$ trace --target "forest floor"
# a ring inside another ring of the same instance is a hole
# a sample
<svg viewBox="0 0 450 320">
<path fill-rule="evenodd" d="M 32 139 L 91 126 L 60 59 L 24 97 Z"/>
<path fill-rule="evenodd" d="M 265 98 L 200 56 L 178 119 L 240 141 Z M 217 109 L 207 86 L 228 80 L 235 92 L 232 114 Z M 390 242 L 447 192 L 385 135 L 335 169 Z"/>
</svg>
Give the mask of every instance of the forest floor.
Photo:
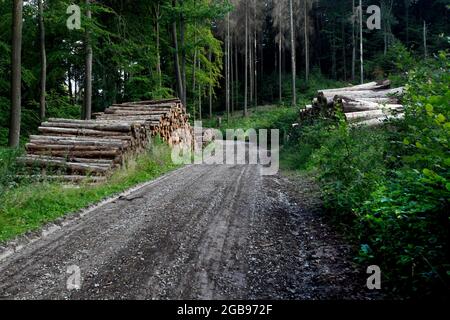
<svg viewBox="0 0 450 320">
<path fill-rule="evenodd" d="M 20 251 L 0 260 L 0 298 L 7 299 L 321 299 L 377 299 L 382 297 L 366 288 L 366 270 L 353 264 L 353 247 L 342 238 L 322 214 L 317 188 L 310 178 L 296 174 L 261 177 L 258 165 L 189 165 L 166 175 L 133 192 L 80 214 L 61 220 L 50 233 L 25 246 Z M 81 273 L 81 289 L 68 291 L 68 266 L 78 266 Z"/>
</svg>

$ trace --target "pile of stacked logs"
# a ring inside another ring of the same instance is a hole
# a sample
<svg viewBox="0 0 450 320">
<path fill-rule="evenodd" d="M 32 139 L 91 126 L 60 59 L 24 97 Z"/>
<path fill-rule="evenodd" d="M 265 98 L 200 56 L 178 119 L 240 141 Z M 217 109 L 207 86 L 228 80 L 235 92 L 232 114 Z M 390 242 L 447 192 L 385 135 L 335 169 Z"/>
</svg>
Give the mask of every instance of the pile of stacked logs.
<svg viewBox="0 0 450 320">
<path fill-rule="evenodd" d="M 26 146 L 27 155 L 17 159 L 28 166 L 39 169 L 46 179 L 55 179 L 76 182 L 88 180 L 95 182 L 100 182 L 105 180 L 112 170 L 122 165 L 127 158 L 146 149 L 152 137 L 158 135 L 171 146 L 190 142 L 192 131 L 188 122 L 189 116 L 179 99 L 148 101 L 113 105 L 101 113 L 94 114 L 96 120 L 51 119 L 42 123 L 39 129 L 40 135 L 32 135 Z"/>
<path fill-rule="evenodd" d="M 350 124 L 354 126 L 358 125 L 375 126 L 382 124 L 386 119 L 401 118 L 404 116 L 404 109 L 400 102 L 400 97 L 403 92 L 403 88 L 390 89 L 391 84 L 389 80 L 384 81 L 367 83 L 366 84 L 336 89 L 320 90 L 312 105 L 307 106 L 301 110 L 300 119 L 305 120 L 309 118 L 320 116 L 334 116 L 337 110 L 341 110 Z"/>
</svg>

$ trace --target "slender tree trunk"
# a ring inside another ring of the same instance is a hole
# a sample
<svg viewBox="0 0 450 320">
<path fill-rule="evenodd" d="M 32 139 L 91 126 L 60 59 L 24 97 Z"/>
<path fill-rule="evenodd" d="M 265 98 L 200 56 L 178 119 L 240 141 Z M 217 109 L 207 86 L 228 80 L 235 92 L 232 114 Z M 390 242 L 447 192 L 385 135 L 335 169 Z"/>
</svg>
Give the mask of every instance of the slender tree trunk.
<svg viewBox="0 0 450 320">
<path fill-rule="evenodd" d="M 43 0 L 38 0 L 39 18 L 39 23 L 40 45 L 40 52 L 41 66 L 40 83 L 41 87 L 40 96 L 40 117 L 42 121 L 45 118 L 46 110 L 46 85 L 47 63 L 46 55 L 45 38 L 44 12 Z"/>
<path fill-rule="evenodd" d="M 12 22 L 12 34 L 11 69 L 11 104 L 10 125 L 8 145 L 11 147 L 18 147 L 20 138 L 21 112 L 21 61 L 22 39 L 22 27 L 23 5 L 23 0 L 14 0 L 12 12 L 13 13 Z"/>
<path fill-rule="evenodd" d="M 177 87 L 177 91 L 179 98 L 182 102 L 184 106 L 184 108 L 186 108 L 186 104 L 183 99 L 184 97 L 183 90 L 183 86 L 180 68 L 179 57 L 179 48 L 178 44 L 177 27 L 177 23 L 175 19 L 172 24 L 172 37 L 174 48 L 174 60 L 175 72 Z M 177 1 L 173 0 L 172 4 L 174 8 L 175 7 L 177 6 Z"/>
<path fill-rule="evenodd" d="M 290 10 L 290 25 L 291 47 L 291 55 L 292 77 L 292 106 L 296 106 L 296 54 L 295 39 L 294 30 L 293 9 L 293 0 L 289 0 Z"/>
<path fill-rule="evenodd" d="M 92 116 L 92 64 L 93 56 L 92 47 L 89 30 L 86 30 L 85 39 L 86 54 L 85 61 L 85 83 L 84 102 L 84 106 L 83 119 L 90 120 Z M 90 0 L 86 0 L 86 4 L 88 8 L 86 14 L 87 19 L 89 20 L 91 19 Z"/>
<path fill-rule="evenodd" d="M 212 119 L 212 110 L 213 98 L 212 81 L 211 83 L 212 75 L 212 65 L 211 67 L 212 61 L 212 51 L 210 47 L 208 54 L 208 59 L 210 64 L 209 73 L 210 77 L 209 88 L 209 118 Z"/>
<path fill-rule="evenodd" d="M 233 38 L 231 35 L 230 40 L 230 66 L 229 64 L 230 72 L 230 79 L 231 101 L 231 115 L 235 114 L 234 113 L 235 107 L 235 86 L 234 79 L 233 56 L 234 58 L 233 51 Z"/>
<path fill-rule="evenodd" d="M 256 21 L 257 17 L 256 10 L 257 10 L 256 5 L 256 0 L 254 0 L 254 60 L 254 105 L 256 110 L 257 108 L 258 103 L 257 99 L 258 89 L 257 81 L 258 77 L 257 68 L 258 59 L 257 54 L 257 31 L 256 29 L 257 25 Z"/>
<path fill-rule="evenodd" d="M 254 104 L 256 109 L 258 105 L 258 98 L 257 100 L 258 94 L 258 71 L 257 73 L 258 66 L 257 47 L 257 36 L 255 31 L 254 50 Z"/>
<path fill-rule="evenodd" d="M 427 29 L 426 22 L 424 19 L 423 28 L 423 40 L 424 50 L 424 54 L 425 60 L 428 56 L 427 43 Z"/>
<path fill-rule="evenodd" d="M 225 76 L 226 84 L 226 105 L 227 121 L 229 121 L 230 117 L 230 13 L 228 13 L 226 19 L 226 25 L 227 23 L 226 31 L 225 52 L 225 66 L 226 78 Z"/>
<path fill-rule="evenodd" d="M 279 68 L 279 99 L 280 105 L 282 102 L 282 59 L 283 55 L 282 48 L 282 39 L 280 34 L 279 49 L 279 58 L 278 56 L 279 62 L 278 60 Z"/>
<path fill-rule="evenodd" d="M 362 0 L 359 0 L 359 13 L 360 33 L 360 74 L 361 84 L 365 83 L 364 82 L 364 64 L 363 45 L 363 13 Z"/>
<path fill-rule="evenodd" d="M 157 4 L 155 9 L 156 33 L 156 52 L 157 56 L 156 69 L 158 77 L 158 79 L 159 87 L 162 88 L 162 74 L 161 65 L 160 44 L 160 25 L 159 21 L 161 17 L 160 10 L 160 6 L 161 5 Z"/>
<path fill-rule="evenodd" d="M 186 24 L 184 16 L 184 14 L 181 14 L 180 23 L 180 35 L 181 57 L 181 69 L 182 67 L 181 74 L 182 78 L 183 96 L 183 103 L 186 104 L 187 102 L 187 97 L 186 70 L 186 51 L 185 38 Z"/>
<path fill-rule="evenodd" d="M 336 44 L 335 25 L 335 21 L 333 21 L 333 25 L 334 25 L 332 33 L 332 55 L 332 75 L 333 79 L 337 79 L 337 69 L 336 48 Z"/>
<path fill-rule="evenodd" d="M 281 22 L 280 22 L 279 26 L 279 33 L 278 52 L 278 57 L 279 85 L 279 103 L 282 104 L 282 60 L 283 56 L 282 45 L 283 35 L 281 26 Z M 278 13 L 279 17 L 279 21 L 281 21 L 281 6 L 279 6 L 279 11 Z"/>
<path fill-rule="evenodd" d="M 198 97 L 199 115 L 199 119 L 201 122 L 202 118 L 202 88 L 200 83 L 199 82 L 198 89 Z M 201 69 L 201 62 L 199 59 L 199 69 Z"/>
<path fill-rule="evenodd" d="M 194 51 L 193 68 L 193 91 L 195 94 L 196 90 L 196 76 L 197 58 L 197 50 L 196 47 Z M 197 41 L 197 37 L 195 33 L 194 38 L 195 43 Z"/>
<path fill-rule="evenodd" d="M 352 76 L 352 81 L 354 81 L 356 76 L 355 77 L 356 69 L 356 43 L 355 24 L 356 19 L 355 14 L 355 0 L 353 0 L 352 3 L 352 10 L 353 14 L 352 19 L 352 68 L 351 73 L 352 71 L 351 78 Z"/>
<path fill-rule="evenodd" d="M 343 64 L 343 69 L 344 81 L 347 81 L 347 67 L 346 48 L 346 41 L 345 28 L 345 24 L 344 20 L 342 20 L 341 25 L 342 31 L 341 29 L 342 35 L 342 46 Z"/>
<path fill-rule="evenodd" d="M 250 83 L 249 81 L 250 89 L 249 95 L 250 105 L 254 104 L 253 103 L 254 93 L 254 83 L 253 56 L 253 45 L 252 32 L 249 32 L 249 44 L 248 48 L 249 52 L 249 72 L 250 78 L 249 76 Z"/>
<path fill-rule="evenodd" d="M 73 80 L 72 73 L 71 68 L 72 68 L 70 63 L 69 63 L 67 72 L 68 84 L 69 96 L 70 102 L 73 106 L 75 102 L 74 95 L 74 89 L 72 85 L 72 78 Z"/>
<path fill-rule="evenodd" d="M 239 83 L 238 62 L 239 64 L 238 57 L 238 48 L 237 39 L 235 42 L 235 53 L 234 51 L 235 57 L 234 61 L 235 65 L 235 93 L 236 105 L 236 109 L 238 108 L 239 102 Z"/>
<path fill-rule="evenodd" d="M 409 47 L 409 4 L 410 0 L 405 0 L 404 2 L 406 9 L 405 7 L 406 14 L 405 12 L 406 20 L 406 46 Z"/>
<path fill-rule="evenodd" d="M 246 1 L 245 6 L 245 68 L 244 93 L 244 116 L 246 117 L 248 114 L 248 59 L 248 9 L 248 5 Z"/>
<path fill-rule="evenodd" d="M 305 79 L 308 84 L 309 78 L 309 37 L 308 18 L 309 14 L 308 9 L 308 4 L 307 0 L 304 0 L 304 27 L 305 47 Z"/>
</svg>

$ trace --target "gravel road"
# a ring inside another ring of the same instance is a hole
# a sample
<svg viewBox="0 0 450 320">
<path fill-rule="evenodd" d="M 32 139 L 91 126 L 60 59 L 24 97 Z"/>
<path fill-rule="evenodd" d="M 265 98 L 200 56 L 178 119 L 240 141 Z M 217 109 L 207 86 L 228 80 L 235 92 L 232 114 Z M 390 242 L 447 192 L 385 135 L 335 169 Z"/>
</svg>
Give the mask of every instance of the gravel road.
<svg viewBox="0 0 450 320">
<path fill-rule="evenodd" d="M 261 177 L 257 165 L 190 165 L 169 174 L 128 195 L 101 206 L 63 226 L 54 232 L 38 240 L 0 262 L 0 298 L 7 299 L 372 299 L 372 294 L 365 289 L 365 270 L 357 270 L 352 263 L 351 247 L 338 236 L 322 216 L 314 184 L 306 178 L 277 176 Z M 67 281 L 72 274 L 66 272 L 70 266 L 78 266 L 81 273 L 81 290 L 68 290 Z"/>
</svg>

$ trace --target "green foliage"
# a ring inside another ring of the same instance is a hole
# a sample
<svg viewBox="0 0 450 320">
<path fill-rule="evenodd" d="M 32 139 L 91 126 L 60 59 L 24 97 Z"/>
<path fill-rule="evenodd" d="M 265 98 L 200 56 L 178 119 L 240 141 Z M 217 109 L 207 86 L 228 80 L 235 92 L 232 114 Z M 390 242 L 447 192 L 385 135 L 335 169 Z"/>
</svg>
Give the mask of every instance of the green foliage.
<svg viewBox="0 0 450 320">
<path fill-rule="evenodd" d="M 416 64 L 416 59 L 410 51 L 398 40 L 387 50 L 386 55 L 381 54 L 367 63 L 367 71 L 373 75 L 375 79 L 383 80 L 387 78 L 391 79 L 393 87 L 399 86 L 403 86 L 407 80 L 408 75 L 408 71 L 414 68 Z"/>
<path fill-rule="evenodd" d="M 397 271 L 395 275 L 402 285 L 400 289 L 408 288 L 412 291 L 420 291 L 420 294 L 427 294 L 433 289 L 448 290 L 450 263 L 450 241 L 448 231 L 450 227 L 449 203 L 450 195 L 450 151 L 449 147 L 450 127 L 448 120 L 450 116 L 450 61 L 448 53 L 441 52 L 437 58 L 419 66 L 410 72 L 404 100 L 407 108 L 404 129 L 399 138 L 402 147 L 399 154 L 402 166 L 394 171 L 391 179 L 377 189 L 359 211 L 365 229 L 370 231 L 361 232 L 362 238 L 374 251 L 375 257 L 382 258 L 384 265 L 389 266 Z"/>
<path fill-rule="evenodd" d="M 296 169 L 309 169 L 315 171 L 321 186 L 325 205 L 336 224 L 346 226 L 347 234 L 360 242 L 358 261 L 365 265 L 372 264 L 379 265 L 383 271 L 385 287 L 393 293 L 412 296 L 449 295 L 450 245 L 449 231 L 450 227 L 449 205 L 450 193 L 450 150 L 448 145 L 450 132 L 450 61 L 448 53 L 441 52 L 437 57 L 418 64 L 409 71 L 404 100 L 406 111 L 405 121 L 394 121 L 383 128 L 349 128 L 345 121 L 320 120 L 304 125 L 290 135 L 294 137 L 284 150 L 283 157 L 285 166 Z M 406 55 L 398 60 L 411 61 L 408 52 L 401 49 Z M 401 71 L 402 65 L 397 65 L 397 71 Z"/>
</svg>

